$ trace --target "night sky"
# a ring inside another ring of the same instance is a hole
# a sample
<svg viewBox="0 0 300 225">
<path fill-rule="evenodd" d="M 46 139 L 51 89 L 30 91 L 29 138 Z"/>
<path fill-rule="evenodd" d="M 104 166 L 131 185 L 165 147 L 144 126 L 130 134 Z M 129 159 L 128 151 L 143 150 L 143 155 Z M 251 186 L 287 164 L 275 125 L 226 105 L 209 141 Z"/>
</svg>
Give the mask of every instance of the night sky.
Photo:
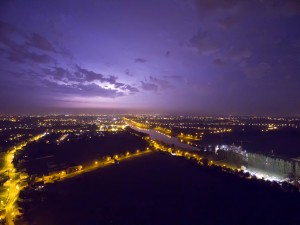
<svg viewBox="0 0 300 225">
<path fill-rule="evenodd" d="M 300 115 L 300 0 L 161 0 L 153 1 L 140 0 L 64 1 L 15 1 L 1 0 L 0 8 L 0 112 L 51 112 L 60 111 L 71 112 L 80 109 L 88 113 L 95 109 L 104 110 L 122 110 L 130 112 L 146 112 L 191 113 L 205 115 Z"/>
</svg>

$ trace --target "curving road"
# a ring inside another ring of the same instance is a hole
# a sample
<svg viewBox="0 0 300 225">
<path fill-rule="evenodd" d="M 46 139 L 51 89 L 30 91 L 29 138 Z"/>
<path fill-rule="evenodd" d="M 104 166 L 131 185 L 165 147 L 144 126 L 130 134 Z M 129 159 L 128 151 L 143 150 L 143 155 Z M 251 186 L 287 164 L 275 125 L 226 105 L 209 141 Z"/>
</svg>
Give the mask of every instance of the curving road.
<svg viewBox="0 0 300 225">
<path fill-rule="evenodd" d="M 46 133 L 44 133 L 31 138 L 27 141 L 26 142 L 13 147 L 4 155 L 4 162 L 3 167 L 0 172 L 1 172 L 1 174 L 6 172 L 8 173 L 8 177 L 9 179 L 4 183 L 4 187 L 5 187 L 3 191 L 0 195 L 2 198 L 6 199 L 6 202 L 1 203 L 2 209 L 6 210 L 5 211 L 5 216 L 6 224 L 10 225 L 14 225 L 14 219 L 19 213 L 19 211 L 17 207 L 16 202 L 19 196 L 20 190 L 19 184 L 20 180 L 19 173 L 17 173 L 13 163 L 14 156 L 17 151 L 22 150 L 25 146 L 34 141 L 38 140 L 46 135 Z"/>
</svg>

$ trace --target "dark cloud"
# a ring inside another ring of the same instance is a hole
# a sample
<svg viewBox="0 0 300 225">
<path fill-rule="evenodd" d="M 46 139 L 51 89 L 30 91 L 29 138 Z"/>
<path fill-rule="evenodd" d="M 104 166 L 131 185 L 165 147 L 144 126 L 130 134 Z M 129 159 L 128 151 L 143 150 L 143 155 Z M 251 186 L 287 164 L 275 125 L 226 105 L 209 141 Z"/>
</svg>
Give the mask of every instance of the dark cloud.
<svg viewBox="0 0 300 225">
<path fill-rule="evenodd" d="M 244 48 L 237 48 L 239 49 L 234 49 L 230 51 L 228 55 L 229 59 L 236 61 L 240 61 L 244 59 L 250 58 L 252 56 L 252 52 L 248 49 Z"/>
<path fill-rule="evenodd" d="M 165 55 L 167 57 L 171 56 L 170 55 L 170 51 L 167 51 Z"/>
<path fill-rule="evenodd" d="M 172 87 L 167 80 L 157 78 L 157 77 L 150 76 L 149 79 L 151 82 L 156 84 L 156 86 L 157 84 L 160 90 L 165 90 L 171 88 L 172 88 Z"/>
<path fill-rule="evenodd" d="M 109 75 L 109 77 L 108 78 L 104 78 L 103 80 L 109 83 L 116 84 L 117 82 L 115 81 L 119 78 L 118 77 L 113 75 Z"/>
<path fill-rule="evenodd" d="M 50 56 L 46 54 L 38 54 L 31 52 L 27 52 L 26 55 L 27 58 L 34 62 L 39 63 L 45 63 L 43 64 L 50 63 L 55 63 L 55 60 Z"/>
<path fill-rule="evenodd" d="M 244 1 L 242 0 L 221 0 L 223 1 L 215 0 L 191 0 L 191 1 L 196 7 L 198 9 L 205 12 L 219 9 L 226 9 L 226 10 L 230 9 L 238 4 L 238 3 Z"/>
<path fill-rule="evenodd" d="M 0 36 L 4 35 L 8 35 L 12 34 L 17 33 L 23 36 L 27 35 L 20 29 L 16 26 L 12 24 L 8 23 L 4 21 L 0 21 L 0 34 L 1 34 Z"/>
<path fill-rule="evenodd" d="M 48 68 L 42 70 L 48 75 L 52 75 L 54 79 L 59 80 L 61 80 L 66 77 L 67 78 L 69 79 L 67 80 L 71 80 L 73 76 L 68 70 L 60 67 L 55 66 L 50 69 Z"/>
<path fill-rule="evenodd" d="M 247 78 L 256 80 L 259 79 L 263 78 L 271 74 L 271 68 L 270 64 L 269 64 L 265 62 L 262 62 L 257 64 L 251 65 L 246 65 L 243 69 L 247 77 Z"/>
<path fill-rule="evenodd" d="M 7 47 L 12 48 L 15 46 L 16 46 L 16 38 L 20 38 L 21 37 L 22 39 L 27 38 L 27 36 L 25 32 L 24 32 L 16 26 L 12 24 L 4 22 L 5 21 L 0 21 L 0 43 Z"/>
<path fill-rule="evenodd" d="M 145 78 L 145 81 L 141 81 L 143 91 L 144 90 L 151 91 L 156 91 L 154 92 L 161 91 L 159 92 L 164 91 L 173 88 L 174 88 L 170 83 L 168 80 L 158 78 L 153 76 L 149 76 L 148 78 Z M 181 77 L 179 76 L 163 76 L 164 78 L 169 79 L 178 79 Z"/>
<path fill-rule="evenodd" d="M 46 78 L 47 82 L 54 83 L 54 85 L 62 85 L 62 87 L 66 87 L 70 88 L 71 87 L 80 90 L 79 94 L 80 93 L 84 93 L 86 97 L 88 94 L 88 87 L 92 88 L 89 95 L 95 95 L 93 94 L 98 93 L 96 96 L 100 95 L 102 93 L 116 93 L 116 95 L 111 95 L 114 97 L 125 95 L 126 91 L 131 95 L 140 91 L 138 89 L 130 85 L 123 83 L 117 81 L 118 77 L 112 75 L 108 76 L 103 75 L 90 70 L 84 69 L 77 65 L 74 65 L 75 71 L 71 72 L 67 69 L 59 67 L 53 67 L 50 69 L 48 68 L 43 70 L 47 76 L 50 76 L 54 79 L 47 79 Z M 103 83 L 103 86 L 100 86 L 94 83 L 95 82 Z M 114 92 L 104 92 L 104 90 L 110 90 Z M 98 90 L 99 88 L 100 92 L 96 92 L 93 90 Z M 102 97 L 106 97 L 110 95 L 105 95 Z M 115 91 L 115 88 L 120 89 Z M 112 84 L 113 88 L 109 86 Z M 85 85 L 81 84 L 85 82 Z"/>
<path fill-rule="evenodd" d="M 55 51 L 58 52 L 56 53 L 69 57 L 72 61 L 74 58 L 74 57 L 70 50 L 67 49 L 63 47 L 59 47 L 59 49 Z"/>
<path fill-rule="evenodd" d="M 227 63 L 223 60 L 219 58 L 218 58 L 214 60 L 213 63 L 214 64 L 220 66 L 222 66 L 226 64 Z"/>
<path fill-rule="evenodd" d="M 245 0 L 221 0 L 223 1 L 215 0 L 189 0 L 195 8 L 201 12 L 201 15 L 206 15 L 207 13 L 211 13 L 215 11 L 223 11 L 227 12 L 234 13 L 242 11 L 250 11 L 254 9 L 269 9 L 273 11 L 273 13 L 280 15 L 286 15 L 291 16 L 300 14 L 300 0 L 253 0 L 249 1 Z"/>
<path fill-rule="evenodd" d="M 15 72 L 9 71 L 7 72 L 12 75 L 14 77 L 18 79 L 22 78 L 22 77 L 25 75 L 19 72 Z"/>
<path fill-rule="evenodd" d="M 143 63 L 147 62 L 147 60 L 142 58 L 137 58 L 136 57 L 135 62 L 139 63 Z"/>
<path fill-rule="evenodd" d="M 0 23 L 0 42 L 4 47 L 2 53 L 6 54 L 7 59 L 12 62 L 17 63 L 23 63 L 30 62 L 46 64 L 49 63 L 56 63 L 55 59 L 49 54 L 45 54 L 43 51 L 55 52 L 54 48 L 47 39 L 44 38 L 40 35 L 33 33 L 30 37 L 23 31 L 16 26 L 2 21 Z M 30 48 L 35 48 L 38 50 L 42 50 L 41 52 L 37 52 Z"/>
<path fill-rule="evenodd" d="M 128 84 L 123 83 L 119 82 L 114 81 L 116 82 L 112 83 L 113 85 L 114 83 L 114 86 L 124 91 L 128 91 L 132 94 L 137 93 L 135 92 L 139 92 L 140 91 L 136 88 Z"/>
<path fill-rule="evenodd" d="M 29 51 L 25 48 L 24 49 L 20 48 L 19 49 L 17 52 L 16 50 L 12 51 L 7 51 L 8 56 L 8 60 L 12 61 L 10 62 L 20 63 L 24 63 L 30 61 L 30 62 L 46 64 L 53 63 L 55 63 L 55 59 L 54 59 L 50 56 L 46 54 L 39 54 Z"/>
<path fill-rule="evenodd" d="M 76 66 L 78 71 L 77 72 L 77 76 L 80 76 L 81 73 L 82 77 L 85 77 L 85 80 L 89 82 L 94 81 L 100 81 L 101 83 L 106 82 L 113 84 L 114 84 L 118 83 L 115 81 L 119 78 L 116 76 L 110 75 L 107 77 L 106 78 L 103 74 L 97 73 L 93 71 L 87 70 L 82 68 L 77 65 Z"/>
<path fill-rule="evenodd" d="M 294 16 L 295 15 L 300 15 L 300 1 L 298 0 L 263 0 L 259 2 L 264 5 L 277 12 L 277 14 L 282 15 Z"/>
<path fill-rule="evenodd" d="M 238 21 L 238 19 L 231 16 L 228 16 L 222 19 L 217 20 L 218 25 L 222 28 L 226 30 L 230 29 L 231 28 L 235 25 L 238 24 L 239 19 Z"/>
<path fill-rule="evenodd" d="M 217 52 L 220 48 L 220 47 L 217 42 L 213 40 L 213 39 L 207 32 L 203 32 L 199 31 L 196 35 L 191 38 L 190 41 L 191 46 L 195 47 L 198 51 L 200 53 L 204 55 L 209 55 Z"/>
<path fill-rule="evenodd" d="M 128 70 L 130 69 L 126 69 L 125 72 L 126 75 L 130 77 L 131 77 L 135 76 Z"/>
<path fill-rule="evenodd" d="M 86 81 L 90 82 L 93 81 L 98 80 L 102 82 L 106 81 L 105 80 L 104 76 L 102 74 L 93 72 L 94 71 L 90 71 L 82 68 L 77 65 L 76 64 L 78 74 L 76 75 L 79 76 L 80 76 L 79 73 L 80 75 L 81 73 L 81 77 L 84 77 Z"/>
<path fill-rule="evenodd" d="M 26 44 L 28 44 L 28 45 L 36 48 L 42 50 L 56 53 L 55 47 L 44 37 L 34 32 L 28 40 Z"/>
<path fill-rule="evenodd" d="M 142 87 L 143 90 L 150 91 L 157 91 L 158 90 L 158 86 L 152 83 L 146 82 L 141 81 Z"/>
</svg>

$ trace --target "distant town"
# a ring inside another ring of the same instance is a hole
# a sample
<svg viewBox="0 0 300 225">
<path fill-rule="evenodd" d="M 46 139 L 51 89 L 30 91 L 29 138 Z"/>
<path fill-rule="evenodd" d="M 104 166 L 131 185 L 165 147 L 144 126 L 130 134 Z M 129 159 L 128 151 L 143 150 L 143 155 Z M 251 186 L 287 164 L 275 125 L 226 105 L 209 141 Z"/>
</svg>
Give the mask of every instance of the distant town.
<svg viewBox="0 0 300 225">
<path fill-rule="evenodd" d="M 39 206 L 47 196 L 47 185 L 80 177 L 109 166 L 123 164 L 123 161 L 134 160 L 158 153 L 172 157 L 178 157 L 190 161 L 200 167 L 223 174 L 230 174 L 248 182 L 265 182 L 259 184 L 285 192 L 299 192 L 300 161 L 297 157 L 297 151 L 300 145 L 300 118 L 246 117 L 208 117 L 186 116 L 152 115 L 70 115 L 26 116 L 0 115 L 1 182 L 1 224 L 30 224 L 37 219 L 39 212 Z"/>
</svg>

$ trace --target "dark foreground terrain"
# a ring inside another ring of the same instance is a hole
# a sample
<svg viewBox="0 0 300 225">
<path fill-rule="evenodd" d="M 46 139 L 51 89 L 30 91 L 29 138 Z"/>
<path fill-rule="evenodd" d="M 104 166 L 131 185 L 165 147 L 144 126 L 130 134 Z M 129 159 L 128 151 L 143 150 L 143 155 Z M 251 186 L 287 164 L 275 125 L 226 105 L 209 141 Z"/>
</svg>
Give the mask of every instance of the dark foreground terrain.
<svg viewBox="0 0 300 225">
<path fill-rule="evenodd" d="M 219 173 L 207 168 L 201 167 L 192 162 L 182 158 L 174 157 L 160 153 L 153 153 L 133 159 L 86 174 L 76 178 L 53 184 L 47 186 L 43 192 L 38 193 L 31 205 L 31 209 L 27 216 L 29 224 L 46 225 L 87 225 L 118 224 L 122 225 L 131 224 L 139 225 L 162 224 L 218 224 L 222 225 L 233 224 L 300 224 L 300 216 L 298 207 L 300 203 L 300 195 L 296 193 L 287 193 L 256 184 L 250 185 L 244 180 L 227 174 Z"/>
</svg>

